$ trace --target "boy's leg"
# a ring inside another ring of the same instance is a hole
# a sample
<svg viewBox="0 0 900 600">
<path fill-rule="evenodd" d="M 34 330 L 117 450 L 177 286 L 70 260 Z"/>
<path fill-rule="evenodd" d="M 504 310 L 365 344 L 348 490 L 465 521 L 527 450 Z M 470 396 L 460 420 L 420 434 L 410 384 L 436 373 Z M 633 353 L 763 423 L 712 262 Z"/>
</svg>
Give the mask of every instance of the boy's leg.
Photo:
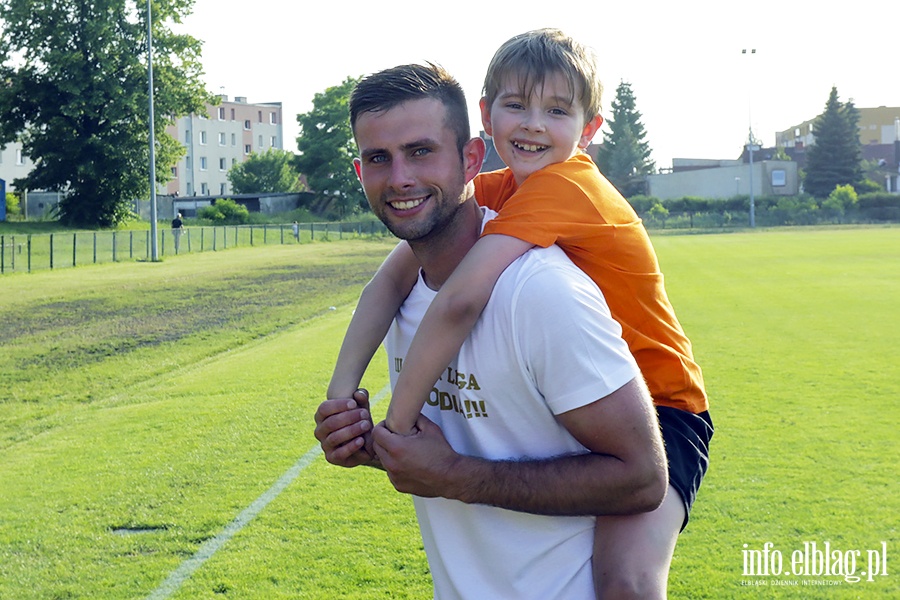
<svg viewBox="0 0 900 600">
<path fill-rule="evenodd" d="M 599 600 L 636 598 L 649 599 L 665 599 L 669 569 L 679 533 L 687 524 L 690 508 L 707 470 L 709 459 L 709 443 L 714 431 L 708 412 L 697 415 L 671 407 L 657 406 L 657 412 L 667 455 L 670 484 L 662 504 L 654 511 L 638 515 L 615 517 L 598 517 L 596 526 L 593 563 L 595 584 Z"/>
<path fill-rule="evenodd" d="M 596 526 L 593 563 L 595 584 L 599 600 L 620 599 L 664 600 L 667 596 L 667 584 L 669 569 L 678 536 L 685 518 L 684 503 L 676 490 L 670 486 L 661 506 L 652 512 L 635 515 L 598 517 Z"/>
</svg>

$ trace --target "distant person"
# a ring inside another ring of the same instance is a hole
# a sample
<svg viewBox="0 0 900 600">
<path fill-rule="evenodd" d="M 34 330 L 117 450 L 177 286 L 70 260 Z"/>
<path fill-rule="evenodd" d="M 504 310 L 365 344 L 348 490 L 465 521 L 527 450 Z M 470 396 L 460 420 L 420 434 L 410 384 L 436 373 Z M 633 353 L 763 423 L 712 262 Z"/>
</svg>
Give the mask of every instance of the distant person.
<svg viewBox="0 0 900 600">
<path fill-rule="evenodd" d="M 175 253 L 178 254 L 180 247 L 180 239 L 184 231 L 184 227 L 181 213 L 177 213 L 176 217 L 172 220 L 171 225 L 174 243 Z"/>
<path fill-rule="evenodd" d="M 508 168 L 478 175 L 474 181 L 478 203 L 500 212 L 497 218 L 485 224 L 483 235 L 445 283 L 422 320 L 393 391 L 386 426 L 401 435 L 413 431 L 419 411 L 478 320 L 502 271 L 528 249 L 556 244 L 600 287 L 649 387 L 657 410 L 668 455 L 671 487 L 663 506 L 651 513 L 626 517 L 608 516 L 598 517 L 595 565 L 600 597 L 623 598 L 621 589 L 639 590 L 639 598 L 665 597 L 669 567 L 679 532 L 687 524 L 689 511 L 708 466 L 708 445 L 713 432 L 701 371 L 693 357 L 691 346 L 668 299 L 656 255 L 646 231 L 633 209 L 584 152 L 603 121 L 599 114 L 601 90 L 593 52 L 557 29 L 542 29 L 513 37 L 500 47 L 489 65 L 480 106 L 485 131 L 493 137 L 495 148 Z M 348 397 L 356 386 L 399 304 L 364 293 L 346 338 L 327 397 Z M 388 260 L 375 276 L 389 282 L 412 282 L 416 278 L 391 271 L 400 262 Z M 397 214 L 422 210 L 410 201 Z"/>
<path fill-rule="evenodd" d="M 296 242 L 299 242 L 299 223 L 295 220 L 292 225 L 292 232 Z"/>
</svg>

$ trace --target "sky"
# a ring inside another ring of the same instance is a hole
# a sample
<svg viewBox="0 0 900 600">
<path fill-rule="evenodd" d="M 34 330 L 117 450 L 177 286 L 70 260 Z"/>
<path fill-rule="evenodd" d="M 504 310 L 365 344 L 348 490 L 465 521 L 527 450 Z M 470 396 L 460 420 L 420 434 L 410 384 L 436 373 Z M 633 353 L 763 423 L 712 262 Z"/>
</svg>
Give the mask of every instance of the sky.
<svg viewBox="0 0 900 600">
<path fill-rule="evenodd" d="M 442 65 L 461 82 L 471 107 L 473 136 L 481 130 L 477 108 L 485 70 L 495 50 L 511 36 L 537 28 L 556 26 L 596 50 L 604 88 L 603 111 L 608 118 L 617 87 L 623 80 L 631 85 L 657 167 L 670 167 L 673 158 L 738 158 L 751 128 L 765 146 L 774 146 L 776 133 L 821 114 L 833 86 L 842 102 L 852 99 L 858 107 L 900 106 L 900 53 L 895 40 L 900 18 L 900 1 L 881 0 L 835 5 L 809 0 L 733 2 L 711 0 L 589 1 L 576 3 L 475 1 L 431 2 L 401 0 L 289 2 L 284 0 L 196 0 L 193 12 L 177 29 L 202 40 L 206 87 L 213 93 L 247 97 L 248 102 L 282 102 L 286 150 L 296 151 L 297 114 L 311 111 L 313 96 L 346 80 L 402 64 L 429 61 Z"/>
</svg>

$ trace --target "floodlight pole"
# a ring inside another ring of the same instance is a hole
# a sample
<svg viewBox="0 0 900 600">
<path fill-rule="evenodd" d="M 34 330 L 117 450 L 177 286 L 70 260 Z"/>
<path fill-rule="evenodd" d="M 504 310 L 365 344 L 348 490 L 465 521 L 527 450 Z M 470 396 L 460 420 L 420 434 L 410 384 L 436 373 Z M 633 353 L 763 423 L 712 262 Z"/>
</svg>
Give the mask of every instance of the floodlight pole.
<svg viewBox="0 0 900 600">
<path fill-rule="evenodd" d="M 752 132 L 752 78 L 748 77 L 749 81 L 748 98 L 748 111 L 749 133 L 748 143 L 750 175 L 749 184 L 750 199 L 749 212 L 749 223 L 751 228 L 755 228 L 755 201 L 753 183 L 754 174 L 753 169 L 754 138 Z M 750 55 L 756 55 L 756 48 L 749 50 Z M 748 53 L 748 49 L 742 49 L 742 55 Z"/>
<path fill-rule="evenodd" d="M 149 165 L 151 240 L 151 258 L 154 262 L 159 260 L 157 221 L 157 206 L 155 172 L 156 168 L 155 161 L 155 133 L 154 110 L 154 92 L 152 60 L 153 56 L 152 27 L 151 0 L 147 0 L 148 60 L 148 87 L 149 109 Z"/>
</svg>

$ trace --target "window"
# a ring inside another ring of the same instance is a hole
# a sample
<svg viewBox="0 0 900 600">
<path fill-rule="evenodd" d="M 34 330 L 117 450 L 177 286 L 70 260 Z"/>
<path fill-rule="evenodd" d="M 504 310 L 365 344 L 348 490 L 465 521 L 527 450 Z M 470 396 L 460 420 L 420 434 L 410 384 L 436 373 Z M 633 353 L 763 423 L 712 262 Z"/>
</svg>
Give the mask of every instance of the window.
<svg viewBox="0 0 900 600">
<path fill-rule="evenodd" d="M 173 166 L 171 169 L 171 173 L 173 177 L 173 178 L 177 178 L 178 176 L 177 166 Z"/>
<path fill-rule="evenodd" d="M 251 128 L 251 122 L 249 119 L 244 121 L 244 129 L 246 130 L 250 130 Z"/>
<path fill-rule="evenodd" d="M 277 124 L 277 119 L 276 114 L 277 113 L 273 112 L 271 113 L 270 114 L 270 124 Z"/>
<path fill-rule="evenodd" d="M 232 108 L 230 110 L 230 116 L 232 121 L 236 120 L 235 119 L 235 110 L 236 109 Z"/>
<path fill-rule="evenodd" d="M 236 146 L 236 134 L 232 133 L 231 136 L 231 146 Z"/>
<path fill-rule="evenodd" d="M 261 110 L 259 111 L 258 112 L 258 122 L 261 123 L 263 122 L 263 114 Z"/>
<path fill-rule="evenodd" d="M 193 190 L 192 183 L 188 182 L 187 181 L 186 188 L 186 192 L 188 196 L 193 195 Z"/>
<path fill-rule="evenodd" d="M 225 183 L 221 183 L 220 186 L 220 190 L 219 194 L 221 195 L 225 195 L 227 192 Z"/>
<path fill-rule="evenodd" d="M 191 142 L 191 132 L 190 130 L 186 130 L 185 133 L 185 144 L 190 144 Z"/>
<path fill-rule="evenodd" d="M 276 136 L 272 136 L 270 142 L 271 140 L 271 147 L 273 147 L 273 148 L 277 146 L 277 138 Z"/>
<path fill-rule="evenodd" d="M 201 183 L 201 195 L 205 196 L 208 195 L 208 187 L 207 183 Z"/>
<path fill-rule="evenodd" d="M 226 159 L 224 158 L 220 158 L 219 161 L 219 170 L 221 171 L 225 171 L 226 169 Z"/>
<path fill-rule="evenodd" d="M 205 131 L 201 131 L 200 134 L 200 144 L 202 145 L 206 145 L 207 141 L 207 132 Z"/>
<path fill-rule="evenodd" d="M 231 163 L 232 166 L 235 166 L 237 164 L 237 160 L 236 158 L 232 158 Z"/>
<path fill-rule="evenodd" d="M 264 136 L 260 135 L 258 137 L 258 147 L 262 148 L 263 146 L 263 137 Z"/>
<path fill-rule="evenodd" d="M 248 155 L 252 152 L 252 148 L 250 144 L 248 144 L 244 146 L 244 154 L 248 154 Z"/>
<path fill-rule="evenodd" d="M 771 178 L 773 187 L 782 187 L 786 185 L 786 171 L 782 169 L 777 169 L 772 171 Z"/>
<path fill-rule="evenodd" d="M 225 108 L 223 107 L 219 107 L 218 110 L 218 119 L 221 120 L 225 120 Z"/>
<path fill-rule="evenodd" d="M 226 135 L 223 131 L 218 134 L 218 141 L 220 146 L 225 146 L 226 144 Z"/>
<path fill-rule="evenodd" d="M 202 171 L 206 171 L 207 169 L 207 157 L 200 157 L 200 170 Z"/>
<path fill-rule="evenodd" d="M 20 166 L 25 164 L 24 156 L 21 148 L 17 149 L 16 150 L 16 165 L 20 165 Z"/>
<path fill-rule="evenodd" d="M 192 169 L 192 158 L 189 154 L 185 159 L 186 167 L 187 171 Z"/>
</svg>

